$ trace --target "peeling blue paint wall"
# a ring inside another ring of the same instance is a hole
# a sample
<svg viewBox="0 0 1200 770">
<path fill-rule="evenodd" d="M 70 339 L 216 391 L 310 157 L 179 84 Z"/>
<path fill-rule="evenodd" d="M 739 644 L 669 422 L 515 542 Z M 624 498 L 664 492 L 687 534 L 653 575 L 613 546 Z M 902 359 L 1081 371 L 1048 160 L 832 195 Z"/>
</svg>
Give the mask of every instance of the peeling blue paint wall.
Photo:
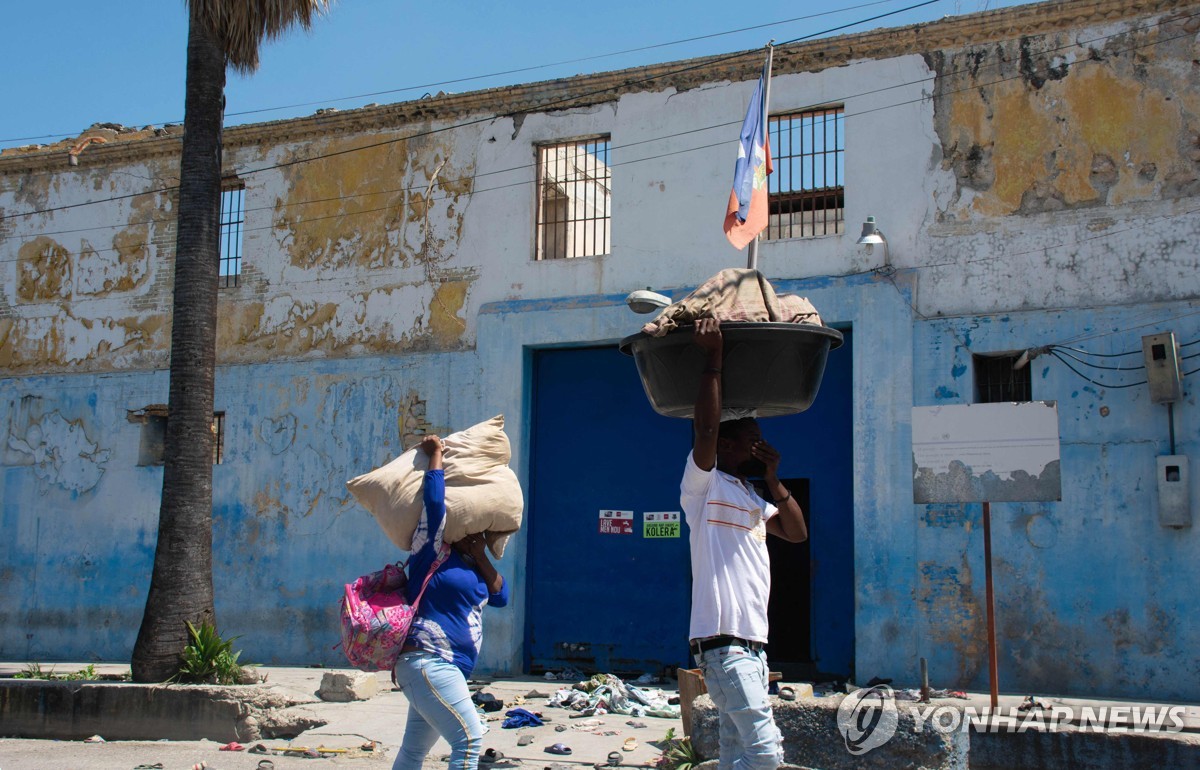
<svg viewBox="0 0 1200 770">
<path fill-rule="evenodd" d="M 1040 356 L 1031 362 L 1032 398 L 1058 402 L 1063 484 L 1061 502 L 991 505 L 1000 691 L 1176 699 L 1195 699 L 1200 675 L 1200 594 L 1200 562 L 1195 559 L 1195 529 L 1167 529 L 1158 524 L 1155 456 L 1169 454 L 1168 408 L 1151 402 L 1148 386 L 1108 387 L 1088 382 L 1054 357 Z M 1098 365 L 1133 367 L 1130 371 L 1098 369 L 1067 359 L 1090 379 L 1109 385 L 1130 385 L 1145 379 L 1141 350 L 1141 336 L 1171 330 L 1182 343 L 1200 340 L 1196 302 L 1071 311 L 1018 313 L 917 322 L 914 339 L 914 405 L 971 402 L 974 388 L 971 353 L 1003 352 L 1059 343 L 1098 354 L 1136 353 L 1113 358 L 1081 357 Z M 928 658 L 934 685 L 988 689 L 981 505 L 912 505 L 912 517 L 917 526 L 918 580 L 913 621 L 920 629 L 919 653 Z M 1200 418 L 1196 410 L 1197 374 L 1184 379 L 1185 400 L 1175 406 L 1176 453 L 1196 457 Z M 1200 489 L 1193 477 L 1190 493 L 1194 502 Z M 1183 349 L 1185 356 L 1200 351 L 1198 346 Z"/>
</svg>

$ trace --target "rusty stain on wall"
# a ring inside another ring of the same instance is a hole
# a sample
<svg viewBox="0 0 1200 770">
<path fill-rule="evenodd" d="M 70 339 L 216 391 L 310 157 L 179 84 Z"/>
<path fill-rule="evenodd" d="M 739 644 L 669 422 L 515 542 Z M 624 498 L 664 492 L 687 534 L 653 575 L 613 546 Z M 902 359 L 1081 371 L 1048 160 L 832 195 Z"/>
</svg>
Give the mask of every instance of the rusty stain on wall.
<svg viewBox="0 0 1200 770">
<path fill-rule="evenodd" d="M 29 302 L 56 301 L 71 298 L 71 272 L 70 255 L 67 248 L 47 236 L 39 236 L 21 245 L 18 250 L 17 271 L 17 297 L 20 301 Z"/>
<path fill-rule="evenodd" d="M 934 645 L 951 647 L 955 650 L 959 668 L 955 682 L 961 686 L 972 681 L 981 670 L 986 669 L 987 652 L 986 615 L 974 596 L 971 569 L 964 553 L 959 568 L 932 562 L 921 562 L 919 568 L 918 601 L 926 617 L 930 640 Z"/>
<path fill-rule="evenodd" d="M 1184 41 L 1170 42 L 1181 33 L 1181 22 L 1169 22 L 1154 28 L 1107 37 L 1087 47 L 1064 35 L 1029 38 L 930 56 L 931 67 L 938 73 L 934 123 L 942 145 L 943 167 L 954 172 L 958 193 L 939 215 L 943 219 L 969 219 L 972 214 L 999 216 L 1122 204 L 1200 194 L 1200 95 L 1193 72 L 1174 66 Z"/>
<path fill-rule="evenodd" d="M 378 135 L 317 141 L 306 145 L 296 156 L 310 157 L 319 153 L 329 156 L 283 168 L 288 193 L 275 201 L 274 224 L 280 241 L 289 239 L 288 254 L 291 264 L 304 269 L 391 268 L 412 264 L 421 252 L 424 237 L 437 237 L 422 232 L 426 217 L 433 206 L 446 207 L 449 229 L 442 225 L 438 229 L 449 234 L 437 247 L 444 248 L 450 239 L 456 244 L 461 237 L 465 208 L 459 201 L 473 189 L 474 155 L 454 152 L 452 144 L 439 136 L 404 139 L 384 144 Z M 450 158 L 469 158 L 469 167 L 442 169 L 431 187 L 433 173 Z"/>
</svg>

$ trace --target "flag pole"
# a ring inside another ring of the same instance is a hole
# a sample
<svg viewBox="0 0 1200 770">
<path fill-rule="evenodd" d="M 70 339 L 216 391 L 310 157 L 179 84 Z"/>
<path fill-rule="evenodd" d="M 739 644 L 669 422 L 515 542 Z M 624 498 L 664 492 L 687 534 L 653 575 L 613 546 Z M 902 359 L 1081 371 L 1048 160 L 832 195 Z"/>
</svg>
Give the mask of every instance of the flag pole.
<svg viewBox="0 0 1200 770">
<path fill-rule="evenodd" d="M 766 72 L 766 80 L 764 90 L 763 118 L 765 122 L 765 134 L 769 140 L 770 89 L 771 83 L 773 61 L 774 39 L 767 44 L 768 54 Z M 751 242 L 748 249 L 747 268 L 752 269 L 757 269 L 759 240 L 762 234 L 758 234 Z M 768 207 L 769 205 L 769 180 L 768 183 Z"/>
</svg>

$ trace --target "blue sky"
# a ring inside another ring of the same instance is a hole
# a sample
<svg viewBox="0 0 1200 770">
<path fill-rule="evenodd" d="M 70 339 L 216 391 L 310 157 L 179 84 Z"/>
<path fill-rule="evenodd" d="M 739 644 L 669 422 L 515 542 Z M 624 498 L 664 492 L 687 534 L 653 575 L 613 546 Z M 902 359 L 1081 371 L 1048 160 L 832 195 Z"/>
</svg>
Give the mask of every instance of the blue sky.
<svg viewBox="0 0 1200 770">
<path fill-rule="evenodd" d="M 227 124 L 274 120 L 311 114 L 320 107 L 352 108 L 371 102 L 400 102 L 440 90 L 460 92 L 753 48 L 772 40 L 786 41 L 912 6 L 922 0 L 763 0 L 738 6 L 715 0 L 571 3 L 529 0 L 517 3 L 446 0 L 434 3 L 399 0 L 339 0 L 310 32 L 296 31 L 264 47 L 258 72 L 245 78 L 231 73 L 227 85 Z M 49 3 L 12 3 L 4 12 L 3 43 L 0 47 L 0 148 L 57 141 L 64 135 L 74 136 L 98 121 L 139 127 L 182 121 L 187 24 L 184 0 L 130 0 L 104 5 L 78 0 Z M 901 25 L 1017 4 L 1016 0 L 938 0 L 930 5 L 849 28 L 837 34 Z M 816 14 L 826 15 L 730 34 L 719 33 Z M 662 46 L 612 57 L 607 54 L 645 46 Z M 476 76 L 533 67 L 537 69 L 484 78 Z M 713 36 L 687 43 L 664 45 L 696 36 Z"/>
</svg>

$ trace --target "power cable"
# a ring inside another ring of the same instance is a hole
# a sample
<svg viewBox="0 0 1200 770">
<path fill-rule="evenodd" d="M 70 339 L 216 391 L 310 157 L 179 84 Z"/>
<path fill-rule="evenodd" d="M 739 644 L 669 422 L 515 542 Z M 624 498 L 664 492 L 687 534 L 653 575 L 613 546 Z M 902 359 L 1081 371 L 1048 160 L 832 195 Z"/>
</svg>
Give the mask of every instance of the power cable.
<svg viewBox="0 0 1200 770">
<path fill-rule="evenodd" d="M 1108 389 L 1123 389 L 1147 384 L 1146 380 L 1133 383 L 1114 385 L 1101 382 L 1092 379 L 1086 375 L 1074 368 L 1068 360 L 1060 355 L 1053 348 L 1047 353 L 1054 357 L 1064 364 L 1069 369 L 1077 375 L 1092 384 Z"/>
<path fill-rule="evenodd" d="M 292 160 L 240 172 L 242 176 L 288 167 L 399 143 L 451 130 L 489 122 L 503 116 L 496 114 L 488 116 L 365 145 Z M 761 55 L 761 50 L 754 49 L 714 58 L 699 64 L 691 65 L 645 78 L 630 80 L 621 85 L 574 94 L 538 105 L 537 112 L 546 112 L 555 106 L 574 102 L 620 89 L 661 80 L 695 70 L 708 68 L 718 64 L 751 55 Z M 101 199 L 0 216 L 0 221 L 14 218 L 48 213 L 145 195 L 178 190 L 178 185 Z M 942 0 L 925 0 L 903 8 L 799 37 L 779 44 L 783 46 L 821 36 L 935 3 Z M 529 114 L 530 110 L 522 110 L 511 114 Z"/>
<path fill-rule="evenodd" d="M 245 171 L 242 176 L 283 166 L 306 162 L 358 151 L 396 142 L 427 135 L 434 132 L 462 126 L 470 125 L 484 121 L 478 120 L 439 129 L 423 132 L 401 138 L 366 146 L 354 148 L 333 153 L 314 156 L 309 158 L 301 159 L 277 166 L 267 167 Z M 157 194 L 163 192 L 169 192 L 179 188 L 172 186 L 146 192 L 116 196 L 110 198 L 67 205 L 50 209 L 27 212 L 3 216 L 0 220 L 21 216 L 28 216 L 41 213 L 49 213 L 66 208 L 72 208 L 87 205 L 130 198 L 140 195 Z M 634 142 L 612 148 L 614 150 L 667 139 L 738 124 L 741 121 L 732 121 L 728 122 L 690 130 Z M 314 201 L 294 201 L 283 205 L 291 206 L 304 205 L 315 202 L 327 202 L 333 200 L 361 197 L 378 194 L 385 194 L 391 192 L 407 192 L 418 188 L 401 188 L 400 190 L 376 191 L 327 199 L 318 199 Z M 845 102 L 850 99 L 894 89 L 935 80 L 939 76 L 935 75 L 930 77 L 904 83 L 879 88 L 846 97 L 839 101 Z M 104 225 L 91 228 L 79 228 L 74 230 L 58 231 L 52 231 L 40 233 L 27 234 L 20 236 L 26 238 L 41 235 L 49 235 L 85 231 L 97 229 L 112 229 L 129 227 L 145 223 L 123 223 L 114 225 Z M 894 107 L 926 101 L 929 97 L 922 96 L 921 98 L 883 106 L 855 113 L 843 113 L 842 120 Z M 1016 75 L 982 84 L 974 84 L 968 87 L 946 91 L 942 90 L 942 95 L 947 95 L 977 88 L 986 87 L 1022 77 L 1024 75 Z M 1074 48 L 1109 39 L 1118 35 L 1127 34 L 1127 32 L 1072 43 L 1053 49 L 1049 49 L 1044 53 L 1049 53 L 1066 48 Z M 1143 45 L 1133 47 L 1114 52 L 1117 55 L 1141 48 L 1157 45 L 1182 37 L 1188 37 L 1188 34 L 1159 40 Z M 530 168 L 533 164 L 527 164 L 522 166 L 508 169 L 486 172 L 476 175 L 476 178 L 489 175 Z M 1110 237 L 1118 233 L 1140 228 L 1141 226 L 1117 231 L 1107 232 L 1093 238 L 1099 238 Z M 943 78 L 952 77 L 968 70 L 964 69 L 942 74 Z M 926 266 L 933 267 L 961 264 L 957 262 L 949 262 L 945 263 L 934 263 Z M 1000 257 L 996 256 L 967 261 L 966 263 L 989 261 Z M 1159 25 L 1159 23 L 1142 26 L 1134 29 L 1146 30 Z M 265 207 L 250 207 L 245 210 L 251 211 L 274 207 L 263 206 Z M 739 53 L 726 58 L 732 58 L 745 55 L 754 51 Z M 1018 256 L 1028 253 L 1036 253 L 1032 251 L 1008 255 L 1009 257 Z M 0 241 L 19 236 L 13 235 L 0 237 Z M 694 149 L 706 149 L 713 145 L 705 145 Z M 149 220 L 146 222 L 172 221 L 174 220 Z M 484 120 L 494 120 L 500 115 L 490 117 Z M 1094 61 L 1095 59 L 1090 58 L 1082 61 Z M 930 3 L 938 0 L 929 0 Z M 908 9 L 902 9 L 896 13 Z M 1192 15 L 1200 15 L 1199 11 L 1198 13 Z M 668 154 L 679 154 L 675 152 Z M 1082 239 L 1085 241 L 1090 239 Z"/>
<path fill-rule="evenodd" d="M 484 74 L 341 97 L 335 97 L 322 100 L 274 107 L 258 108 L 226 113 L 228 117 L 284 110 L 419 90 L 492 78 L 635 53 L 768 28 L 894 2 L 899 0 L 875 0 L 875 2 L 864 3 L 812 14 L 730 30 L 606 53 L 558 61 Z M 49 138 L 66 138 L 77 136 L 78 132 L 0 139 L 0 143 L 4 143 Z M 182 124 L 182 118 L 168 121 L 137 121 L 141 124 Z"/>
</svg>

